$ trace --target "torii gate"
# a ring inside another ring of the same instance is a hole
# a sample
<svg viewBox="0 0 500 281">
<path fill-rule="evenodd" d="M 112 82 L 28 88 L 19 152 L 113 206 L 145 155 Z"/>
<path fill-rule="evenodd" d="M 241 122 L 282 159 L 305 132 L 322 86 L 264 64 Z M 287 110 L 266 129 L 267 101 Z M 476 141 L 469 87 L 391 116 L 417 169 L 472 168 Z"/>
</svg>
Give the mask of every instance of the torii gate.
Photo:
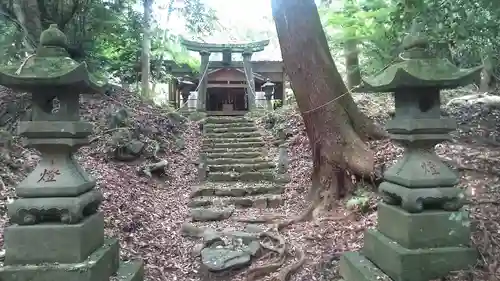
<svg viewBox="0 0 500 281">
<path fill-rule="evenodd" d="M 206 107 L 206 94 L 208 81 L 207 76 L 209 65 L 209 58 L 211 53 L 222 53 L 223 58 L 222 62 L 228 65 L 231 64 L 232 53 L 241 53 L 243 58 L 243 68 L 247 81 L 248 109 L 251 110 L 255 108 L 255 83 L 252 68 L 251 57 L 253 53 L 263 51 L 265 47 L 269 45 L 269 40 L 265 40 L 242 44 L 224 44 L 204 43 L 181 39 L 181 44 L 191 51 L 195 51 L 199 52 L 201 56 L 200 75 L 198 89 L 197 110 L 201 111 L 205 111 Z"/>
</svg>

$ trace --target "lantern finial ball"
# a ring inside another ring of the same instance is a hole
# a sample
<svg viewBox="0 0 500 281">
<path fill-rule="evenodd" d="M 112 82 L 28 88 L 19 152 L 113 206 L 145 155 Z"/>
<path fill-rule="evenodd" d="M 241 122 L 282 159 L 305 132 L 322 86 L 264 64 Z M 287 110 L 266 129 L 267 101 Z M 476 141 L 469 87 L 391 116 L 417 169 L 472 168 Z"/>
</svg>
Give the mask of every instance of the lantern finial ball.
<svg viewBox="0 0 500 281">
<path fill-rule="evenodd" d="M 40 42 L 41 46 L 46 47 L 56 47 L 67 48 L 68 43 L 66 35 L 58 28 L 57 24 L 51 24 L 48 29 L 44 30 L 41 34 L 40 38 Z"/>
<path fill-rule="evenodd" d="M 429 39 L 423 32 L 424 27 L 422 23 L 420 23 L 416 20 L 415 19 L 412 23 L 409 34 L 403 39 L 402 46 L 404 50 L 409 50 L 414 48 L 418 48 L 427 49 L 429 45 Z"/>
</svg>

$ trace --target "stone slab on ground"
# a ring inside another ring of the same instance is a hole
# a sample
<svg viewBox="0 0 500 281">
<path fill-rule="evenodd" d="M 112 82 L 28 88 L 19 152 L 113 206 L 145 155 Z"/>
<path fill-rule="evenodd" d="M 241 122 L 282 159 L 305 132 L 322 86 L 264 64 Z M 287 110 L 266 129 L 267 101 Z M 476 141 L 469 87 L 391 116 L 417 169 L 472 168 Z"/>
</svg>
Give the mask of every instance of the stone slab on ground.
<svg viewBox="0 0 500 281">
<path fill-rule="evenodd" d="M 468 246 L 470 243 L 470 237 L 471 233 L 467 221 L 457 220 L 451 218 L 454 216 L 462 216 L 467 219 L 461 212 L 451 212 L 435 210 L 431 210 L 420 213 L 411 214 L 396 206 L 388 205 L 384 203 L 378 203 L 378 222 L 377 230 L 390 239 L 394 240 L 403 247 L 411 249 L 462 246 Z"/>
<path fill-rule="evenodd" d="M 223 248 L 206 248 L 201 251 L 201 255 L 202 263 L 211 271 L 220 271 L 227 270 L 244 267 L 249 265 L 251 261 L 251 255 L 249 252 L 232 250 Z"/>
<path fill-rule="evenodd" d="M 32 264 L 28 265 L 7 265 L 0 268 L 0 280 L 5 281 L 53 281 L 57 280 L 86 281 L 109 281 L 109 278 L 119 269 L 119 245 L 117 239 L 106 239 L 103 246 L 90 255 L 85 261 L 78 263 L 71 263 L 67 264 L 57 263 Z"/>
<path fill-rule="evenodd" d="M 395 281 L 417 281 L 437 279 L 447 275 L 452 271 L 461 270 L 472 266 L 476 263 L 477 255 L 476 250 L 466 247 L 449 247 L 422 249 L 407 249 L 386 237 L 376 230 L 370 229 L 365 232 L 364 239 L 364 244 L 362 252 L 365 256 L 380 268 L 384 272 Z"/>
<path fill-rule="evenodd" d="M 340 260 L 340 265 L 339 269 L 341 275 L 345 281 L 394 281 L 378 268 L 369 260 L 358 252 L 348 252 L 343 254 Z"/>
</svg>

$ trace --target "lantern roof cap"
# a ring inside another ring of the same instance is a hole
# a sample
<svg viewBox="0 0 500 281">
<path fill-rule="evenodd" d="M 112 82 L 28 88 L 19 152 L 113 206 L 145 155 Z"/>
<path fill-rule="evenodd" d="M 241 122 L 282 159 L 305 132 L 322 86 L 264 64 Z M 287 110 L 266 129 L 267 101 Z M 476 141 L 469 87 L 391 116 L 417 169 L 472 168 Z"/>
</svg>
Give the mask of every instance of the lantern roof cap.
<svg viewBox="0 0 500 281">
<path fill-rule="evenodd" d="M 270 79 L 271 78 L 266 78 L 266 82 L 260 87 L 270 87 L 275 86 L 275 82 L 274 84 Z"/>
<path fill-rule="evenodd" d="M 479 78 L 482 66 L 465 69 L 460 69 L 445 58 L 439 58 L 432 55 L 429 49 L 429 38 L 422 31 L 422 26 L 415 21 L 412 26 L 410 33 L 403 39 L 402 44 L 403 51 L 395 62 L 385 68 L 380 72 L 374 76 L 363 78 L 362 83 L 356 90 L 358 92 L 393 92 L 398 89 L 409 88 L 426 88 L 430 87 L 442 89 L 449 89 L 467 85 Z"/>
<path fill-rule="evenodd" d="M 0 67 L 0 85 L 14 89 L 30 91 L 41 88 L 69 86 L 81 93 L 104 92 L 106 82 L 99 81 L 93 75 L 89 73 L 86 63 L 79 63 L 69 57 L 67 50 L 68 42 L 66 35 L 58 28 L 56 24 L 51 24 L 48 29 L 44 30 L 41 34 L 40 39 L 40 44 L 35 53 L 27 58 L 20 64 Z"/>
</svg>

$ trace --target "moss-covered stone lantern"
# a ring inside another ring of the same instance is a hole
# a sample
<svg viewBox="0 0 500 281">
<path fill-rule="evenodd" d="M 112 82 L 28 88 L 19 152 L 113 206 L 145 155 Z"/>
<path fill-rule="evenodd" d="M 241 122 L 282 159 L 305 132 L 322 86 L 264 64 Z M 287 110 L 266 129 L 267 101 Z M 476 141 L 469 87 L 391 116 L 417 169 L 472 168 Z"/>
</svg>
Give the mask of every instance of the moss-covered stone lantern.
<svg viewBox="0 0 500 281">
<path fill-rule="evenodd" d="M 119 245 L 117 239 L 108 239 L 104 237 L 104 219 L 98 208 L 103 198 L 101 192 L 95 189 L 96 181 L 84 171 L 72 155 L 81 147 L 88 143 L 88 137 L 92 132 L 92 125 L 79 119 L 79 94 L 99 91 L 103 86 L 90 76 L 85 63 L 77 63 L 68 57 L 66 36 L 55 25 L 51 25 L 48 29 L 42 32 L 39 46 L 35 55 L 19 67 L 5 67 L 0 70 L 0 85 L 32 94 L 32 120 L 19 122 L 18 133 L 28 139 L 28 145 L 42 152 L 41 160 L 35 169 L 16 188 L 17 199 L 8 205 L 8 215 L 12 225 L 6 228 L 4 234 L 6 255 L 4 264 L 0 268 L 0 281 L 53 281 L 73 280 L 83 281 L 108 280 L 111 275 L 117 273 L 120 280 L 142 280 L 143 270 L 142 262 L 119 263 Z"/>
<path fill-rule="evenodd" d="M 440 89 L 454 88 L 472 83 L 480 75 L 481 67 L 469 69 L 459 69 L 447 60 L 434 57 L 428 52 L 428 38 L 418 33 L 413 33 L 405 38 L 403 42 L 404 51 L 400 55 L 400 61 L 389 66 L 380 75 L 364 79 L 359 91 L 379 93 L 392 92 L 395 98 L 395 117 L 387 123 L 387 130 L 394 141 L 405 147 L 404 156 L 384 173 L 384 182 L 378 187 L 384 201 L 378 205 L 378 224 L 376 230 L 367 230 L 364 237 L 364 245 L 361 253 L 353 252 L 345 254 L 341 261 L 341 274 L 346 281 L 381 280 L 410 281 L 421 281 L 442 278 L 452 271 L 466 269 L 476 262 L 476 251 L 469 247 L 470 241 L 469 218 L 467 212 L 462 209 L 464 196 L 461 190 L 455 186 L 458 182 L 457 174 L 441 161 L 434 151 L 435 145 L 450 138 L 449 133 L 457 128 L 455 120 L 441 117 L 440 110 Z"/>
<path fill-rule="evenodd" d="M 261 86 L 261 88 L 264 92 L 264 95 L 266 99 L 267 108 L 268 110 L 272 110 L 273 108 L 272 99 L 274 92 L 275 88 L 275 84 L 271 82 L 269 78 L 267 78 L 265 83 Z"/>
</svg>

